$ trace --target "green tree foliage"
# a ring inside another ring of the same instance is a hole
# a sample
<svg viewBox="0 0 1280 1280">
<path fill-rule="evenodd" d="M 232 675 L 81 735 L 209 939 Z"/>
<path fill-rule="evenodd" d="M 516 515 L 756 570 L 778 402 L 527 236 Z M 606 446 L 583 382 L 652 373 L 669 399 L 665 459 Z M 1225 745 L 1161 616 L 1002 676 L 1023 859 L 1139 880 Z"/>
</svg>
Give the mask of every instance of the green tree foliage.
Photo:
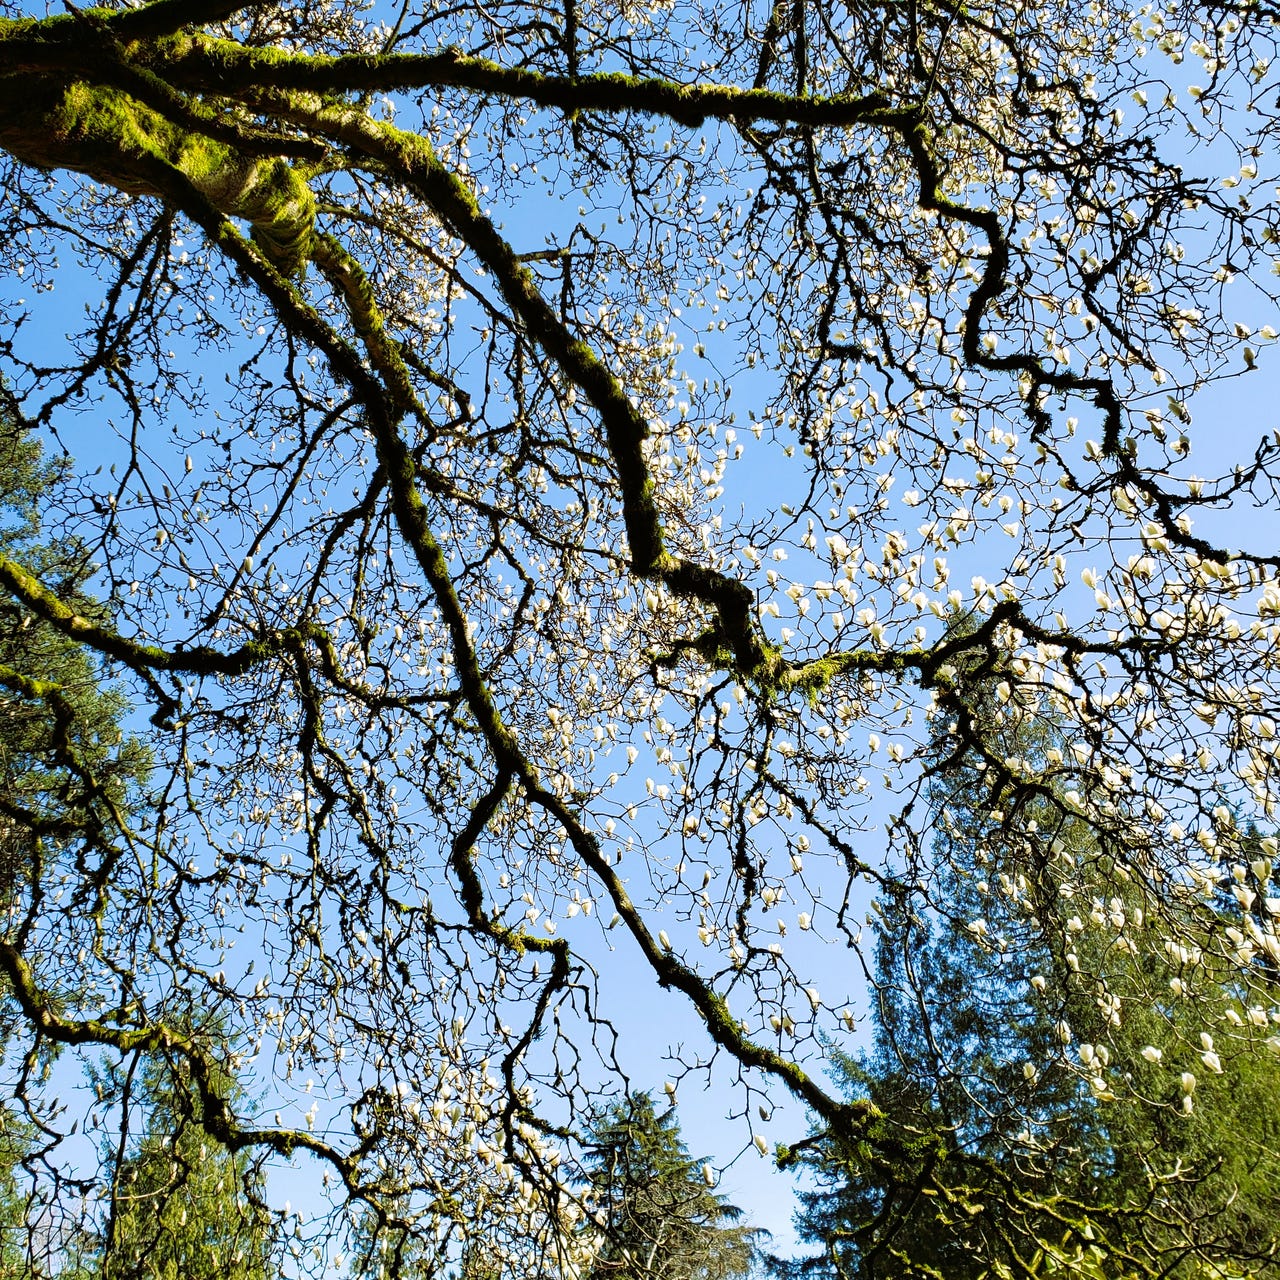
<svg viewBox="0 0 1280 1280">
<path fill-rule="evenodd" d="M 1267 1039 L 1268 1009 L 1242 983 L 1238 970 L 1175 941 L 1158 957 L 1128 944 L 1143 920 L 1145 900 L 1126 873 L 1102 854 L 1088 829 L 1062 813 L 1052 788 L 1010 789 L 963 743 L 981 740 L 993 757 L 1026 759 L 1033 775 L 1061 758 L 1065 745 L 1053 722 L 999 712 L 993 681 L 967 672 L 953 706 L 956 718 L 935 743 L 932 796 L 943 832 L 930 901 L 878 904 L 872 1048 L 862 1056 L 833 1051 L 834 1072 L 847 1096 L 872 1103 L 875 1117 L 869 1142 L 849 1144 L 820 1129 L 793 1156 L 816 1180 L 803 1195 L 797 1230 L 819 1253 L 776 1266 L 786 1276 L 980 1278 L 1052 1273 L 1124 1277 L 1279 1274 L 1273 1192 L 1280 1174 L 1280 1059 Z M 1221 890 L 1210 904 L 1197 904 L 1187 885 L 1169 885 L 1169 914 L 1215 911 L 1238 937 L 1245 896 Z M 1255 854 L 1227 883 L 1274 891 L 1272 867 L 1253 834 L 1241 846 Z M 1070 868 L 1089 862 L 1111 893 L 1083 900 L 1071 891 Z M 1019 825 L 1046 833 L 1042 845 L 1008 834 L 1003 815 L 1011 804 L 1026 806 Z"/>
<path fill-rule="evenodd" d="M 741 1211 L 715 1190 L 709 1166 L 690 1157 L 682 1140 L 674 1106 L 659 1114 L 648 1093 L 634 1093 L 610 1107 L 592 1127 L 586 1165 L 588 1172 L 587 1198 L 603 1234 L 603 1244 L 590 1270 L 591 1280 L 728 1280 L 749 1274 L 755 1254 L 753 1228 L 740 1223 Z"/>
<path fill-rule="evenodd" d="M 262 1184 L 250 1151 L 231 1152 L 212 1138 L 201 1123 L 203 1103 L 183 1058 L 146 1058 L 116 1083 L 123 1104 L 138 1125 L 138 1136 L 119 1160 L 110 1152 L 111 1198 L 99 1255 L 102 1280 L 267 1280 L 279 1273 L 271 1254 L 272 1216 L 262 1200 Z M 228 1077 L 220 1081 L 225 1096 L 237 1094 Z"/>
<path fill-rule="evenodd" d="M 103 679 L 100 660 L 89 650 L 7 596 L 0 600 L 0 907 L 11 922 L 22 919 L 26 893 L 47 867 L 75 858 L 110 859 L 118 843 L 125 813 L 148 773 L 149 755 L 142 743 L 120 726 L 128 707 L 121 692 Z M 0 555 L 13 557 L 48 583 L 54 596 L 81 616 L 103 620 L 107 612 L 86 588 L 93 571 L 84 547 L 75 538 L 53 535 L 46 526 L 45 507 L 71 464 L 68 458 L 47 459 L 36 436 L 6 404 L 0 412 Z M 40 1135 L 19 1107 L 0 1105 L 0 1276 L 27 1277 L 52 1269 L 65 1278 L 88 1274 L 96 1247 L 90 1230 L 33 1193 L 37 1186 L 21 1164 L 38 1149 Z M 22 1016 L 4 979 L 0 975 L 0 1061 Z M 48 1063 L 52 1047 L 46 1044 L 38 1055 L 39 1070 Z M 62 998 L 74 999 L 78 993 L 71 976 Z"/>
<path fill-rule="evenodd" d="M 0 1274 L 14 1278 L 23 1276 L 26 1256 L 25 1199 L 20 1190 L 15 1173 L 18 1163 L 26 1149 L 25 1135 L 17 1128 L 16 1119 L 6 1108 L 0 1115 Z"/>
<path fill-rule="evenodd" d="M 8 595 L 0 600 L 0 893 L 7 902 L 39 853 L 40 841 L 94 843 L 106 851 L 118 836 L 121 810 L 129 791 L 146 777 L 149 756 L 138 738 L 125 735 L 120 724 L 127 705 L 121 692 L 102 680 L 99 659 L 89 650 Z M 48 497 L 69 469 L 70 459 L 45 459 L 38 441 L 14 414 L 0 416 L 0 555 L 12 558 L 47 585 L 52 595 L 79 616 L 103 622 L 107 612 L 86 588 L 94 570 L 85 547 L 74 538 L 49 535 L 42 512 Z"/>
<path fill-rule="evenodd" d="M 39 1136 L 16 1108 L 0 1111 L 0 1276 L 33 1277 L 49 1269 L 65 1280 L 93 1274 L 111 1278 L 252 1280 L 270 1275 L 260 1210 L 243 1199 L 250 1155 L 231 1156 L 198 1123 L 200 1105 L 178 1063 L 148 1057 L 139 1063 L 131 1104 L 143 1130 L 135 1149 L 117 1169 L 114 1197 L 104 1236 L 89 1222 L 70 1224 L 29 1198 L 21 1162 L 35 1151 Z M 0 601 L 0 902 L 19 910 L 27 880 L 40 876 L 39 862 L 114 857 L 149 770 L 150 757 L 142 741 L 121 728 L 129 706 L 122 692 L 106 681 L 92 651 L 7 597 Z M 73 537 L 52 535 L 45 509 L 71 464 L 67 458 L 47 460 L 36 437 L 12 414 L 0 429 L 0 551 L 43 580 L 59 601 L 82 617 L 103 622 L 108 612 L 87 588 L 94 571 L 86 549 Z M 66 1001 L 78 1000 L 85 994 L 71 987 L 61 994 Z M 16 1014 L 10 994 L 2 1017 L 12 1020 Z"/>
</svg>

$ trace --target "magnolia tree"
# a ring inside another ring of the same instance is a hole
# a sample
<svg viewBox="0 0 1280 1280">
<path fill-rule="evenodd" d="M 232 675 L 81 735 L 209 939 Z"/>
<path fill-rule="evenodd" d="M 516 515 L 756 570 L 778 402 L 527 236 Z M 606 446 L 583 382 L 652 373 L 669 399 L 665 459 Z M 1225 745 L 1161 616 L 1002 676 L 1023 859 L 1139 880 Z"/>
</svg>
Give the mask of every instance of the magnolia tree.
<svg viewBox="0 0 1280 1280">
<path fill-rule="evenodd" d="M 5 843 L 17 849 L 0 952 L 12 1027 L 6 1070 L 41 1146 L 29 1169 L 94 1214 L 98 1193 L 72 1124 L 119 1128 L 114 1094 L 59 1106 L 38 1065 L 58 1045 L 92 1058 L 185 1057 L 200 1123 L 221 1146 L 309 1160 L 334 1200 L 293 1242 L 304 1262 L 347 1222 L 362 1258 L 413 1248 L 451 1257 L 477 1229 L 573 1276 L 600 1246 L 576 1198 L 575 1139 L 601 1093 L 630 1087 L 609 1003 L 627 983 L 700 1018 L 706 1037 L 684 1068 L 737 1082 L 746 1146 L 757 1112 L 792 1094 L 841 1142 L 880 1141 L 874 1106 L 824 1083 L 821 1053 L 864 1012 L 861 921 L 875 898 L 922 919 L 965 915 L 931 778 L 953 756 L 1002 851 L 989 911 L 962 921 L 988 956 L 1007 956 L 1009 1010 L 1039 999 L 1055 1032 L 1034 1064 L 1175 1120 L 1197 1097 L 1182 1072 L 1227 1076 L 1275 1033 L 1276 900 L 1267 898 L 1276 789 L 1280 556 L 1255 511 L 1276 503 L 1277 436 L 1230 440 L 1194 396 L 1217 379 L 1266 377 L 1276 208 L 1274 10 L 1267 4 L 911 0 L 902 4 L 363 4 L 155 1 L 0 20 L 5 429 L 78 456 L 44 514 L 80 547 L 102 610 L 88 617 L 17 553 L 0 558 L 0 584 L 26 621 L 71 640 L 130 693 L 152 757 L 144 797 L 115 804 L 69 731 L 50 734 L 67 787 L 62 818 L 7 803 Z M 1120 1030 L 1134 1000 L 1189 1040 L 1198 1065 L 1133 1070 Z M 24 670 L 7 649 L 3 701 L 67 727 L 58 670 Z M 1017 966 L 1026 935 L 1062 972 L 1036 986 Z M 1086 1063 L 1070 1010 L 1098 1007 Z M 1062 745 L 1019 754 L 1022 741 L 1042 719 Z M 226 1092 L 228 1045 L 245 1087 Z"/>
</svg>

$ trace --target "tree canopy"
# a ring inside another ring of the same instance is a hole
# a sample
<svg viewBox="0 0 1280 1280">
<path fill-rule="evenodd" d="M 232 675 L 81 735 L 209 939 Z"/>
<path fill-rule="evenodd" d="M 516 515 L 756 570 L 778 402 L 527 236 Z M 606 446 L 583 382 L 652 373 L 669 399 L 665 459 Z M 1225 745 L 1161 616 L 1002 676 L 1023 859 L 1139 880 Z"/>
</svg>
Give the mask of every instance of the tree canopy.
<svg viewBox="0 0 1280 1280">
<path fill-rule="evenodd" d="M 631 1091 L 617 992 L 641 984 L 703 1028 L 677 1074 L 735 1081 L 745 1149 L 769 1150 L 774 1100 L 794 1096 L 840 1141 L 899 1158 L 880 1103 L 824 1076 L 823 1058 L 865 1014 L 876 941 L 862 919 L 876 897 L 902 921 L 959 921 L 1008 980 L 981 987 L 986 1025 L 1008 1027 L 1051 977 L 1061 1003 L 1040 1041 L 1002 1035 L 991 1054 L 1019 1053 L 1162 1123 L 1183 1112 L 1182 1072 L 1234 1081 L 1277 1039 L 1275 841 L 1280 576 L 1273 522 L 1280 434 L 1233 419 L 1228 392 L 1264 383 L 1275 344 L 1277 17 L 1269 1 L 907 0 L 903 3 L 299 3 L 151 0 L 52 14 L 0 7 L 0 373 L 14 438 L 54 441 L 86 462 L 48 494 L 44 518 L 77 552 L 71 578 L 22 539 L 0 543 L 6 627 L 49 637 L 52 671 L 3 668 L 4 693 L 45 707 L 2 821 L 42 829 L 39 858 L 14 857 L 0 956 L 14 1031 L 3 1067 L 44 1151 L 33 1176 L 68 1181 L 92 1218 L 110 1171 L 81 1168 L 71 1128 L 120 1128 L 110 1096 L 71 1107 L 35 1065 L 52 1045 L 110 1065 L 134 1056 L 180 1063 L 193 1118 L 239 1171 L 273 1157 L 311 1168 L 334 1207 L 292 1235 L 293 1267 L 316 1266 L 363 1230 L 445 1264 L 482 1236 L 570 1277 L 591 1266 L 580 1179 L 584 1130 L 601 1095 Z M 120 675 L 151 752 L 146 804 L 123 806 L 105 780 L 129 746 L 99 737 L 66 685 L 104 663 Z M 982 911 L 933 779 L 963 759 L 977 840 L 1011 851 Z M 1161 1064 L 1096 1049 L 1143 1001 L 1170 1013 Z M 1053 961 L 1052 975 L 1013 975 L 1023 933 Z M 226 1086 L 253 1062 L 245 1096 Z"/>
</svg>

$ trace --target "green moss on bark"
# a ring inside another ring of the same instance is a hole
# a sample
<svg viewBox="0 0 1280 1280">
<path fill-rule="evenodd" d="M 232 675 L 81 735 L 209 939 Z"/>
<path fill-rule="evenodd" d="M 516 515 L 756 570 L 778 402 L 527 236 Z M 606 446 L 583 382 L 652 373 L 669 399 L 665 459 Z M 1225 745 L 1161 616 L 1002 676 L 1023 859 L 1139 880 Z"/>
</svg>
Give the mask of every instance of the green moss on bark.
<svg viewBox="0 0 1280 1280">
<path fill-rule="evenodd" d="M 269 261 L 286 276 L 300 275 L 314 244 L 316 201 L 304 176 L 282 157 L 246 156 L 233 146 L 177 124 L 120 89 L 81 81 L 61 86 L 24 77 L 4 77 L 0 79 L 0 146 L 23 162 L 42 169 L 70 169 L 130 194 L 164 196 L 164 172 L 179 175 L 222 212 L 250 223 L 255 244 Z"/>
</svg>

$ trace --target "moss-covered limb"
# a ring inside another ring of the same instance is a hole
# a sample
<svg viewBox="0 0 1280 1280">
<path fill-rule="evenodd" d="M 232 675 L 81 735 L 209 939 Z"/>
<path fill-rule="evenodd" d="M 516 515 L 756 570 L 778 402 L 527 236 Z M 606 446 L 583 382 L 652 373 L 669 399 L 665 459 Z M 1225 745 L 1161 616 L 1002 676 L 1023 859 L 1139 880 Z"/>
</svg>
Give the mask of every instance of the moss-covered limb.
<svg viewBox="0 0 1280 1280">
<path fill-rule="evenodd" d="M 113 38 L 122 41 L 152 41 L 175 34 L 180 31 L 223 21 L 244 10 L 262 6 L 271 0 L 153 0 L 141 7 L 120 9 L 66 6 L 70 12 L 53 14 L 43 18 L 0 19 L 0 50 L 4 51 L 7 65 L 15 68 L 25 49 L 48 49 L 54 57 L 97 47 L 104 30 Z"/>
<path fill-rule="evenodd" d="M 31 702 L 42 702 L 51 707 L 57 715 L 71 715 L 70 708 L 66 701 L 61 684 L 55 681 L 31 677 L 4 663 L 0 663 L 0 687 L 6 688 Z M 0 557 L 0 568 L 5 563 Z"/>
<path fill-rule="evenodd" d="M 595 834 L 587 829 L 569 804 L 537 783 L 527 788 L 530 799 L 556 818 L 566 832 L 576 853 L 605 889 L 613 905 L 662 987 L 677 990 L 689 1000 L 701 1017 L 713 1041 L 737 1061 L 777 1079 L 832 1127 L 849 1136 L 858 1132 L 877 1114 L 872 1104 L 862 1101 L 845 1102 L 833 1096 L 795 1061 L 750 1038 L 724 999 L 690 966 L 652 934 L 614 867 L 608 862 Z"/>
<path fill-rule="evenodd" d="M 192 1035 L 163 1023 L 142 1027 L 123 1027 L 103 1018 L 78 1020 L 64 1017 L 57 1009 L 58 1001 L 41 990 L 31 966 L 19 949 L 5 938 L 0 941 L 0 970 L 28 1025 L 39 1035 L 59 1045 L 96 1045 L 123 1053 L 178 1054 L 189 1064 L 202 1104 L 200 1124 L 214 1138 L 231 1151 L 254 1147 L 267 1147 L 287 1157 L 302 1149 L 326 1161 L 340 1173 L 350 1189 L 354 1190 L 352 1160 L 308 1131 L 250 1129 L 239 1124 L 221 1086 L 226 1076 Z"/>
<path fill-rule="evenodd" d="M 567 939 L 537 936 L 520 927 L 511 927 L 486 914 L 484 889 L 474 865 L 476 843 L 513 789 L 515 774 L 504 768 L 473 807 L 462 828 L 451 843 L 449 863 L 459 884 L 460 898 L 471 927 L 512 953 L 518 959 L 530 951 L 551 956 L 551 971 L 541 987 L 523 1032 L 503 1055 L 501 1070 L 508 1087 L 508 1113 L 545 1132 L 568 1138 L 568 1133 L 544 1122 L 522 1098 L 514 1077 L 520 1060 L 542 1032 L 553 995 L 568 988 L 571 974 L 571 950 Z M 508 1141 L 508 1155 L 517 1158 L 514 1141 Z"/>
<path fill-rule="evenodd" d="M 1027 639 L 1054 646 L 1076 661 L 1087 655 L 1104 655 L 1129 659 L 1149 651 L 1149 641 L 1134 639 L 1123 641 L 1094 641 L 1046 628 L 1027 617 L 1018 601 L 1002 600 L 970 631 L 946 635 L 930 648 L 884 649 L 863 649 L 835 652 L 805 663 L 780 663 L 775 687 L 781 692 L 794 690 L 814 699 L 839 678 L 865 672 L 899 675 L 915 672 L 926 686 L 949 690 L 950 682 L 943 677 L 943 668 L 961 655 L 979 650 L 994 658 L 1000 648 L 996 640 L 1003 627 L 1015 630 Z"/>
<path fill-rule="evenodd" d="M 454 49 L 432 54 L 395 53 L 323 56 L 248 47 L 189 29 L 213 20 L 199 16 L 163 31 L 164 23 L 142 21 L 155 5 L 133 12 L 86 11 L 80 22 L 61 16 L 45 20 L 0 20 L 0 45 L 15 72 L 52 72 L 78 68 L 88 77 L 102 52 L 86 36 L 87 19 L 128 48 L 131 59 L 169 82 L 195 92 L 229 95 L 270 88 L 334 95 L 362 92 L 387 93 L 441 87 L 463 88 L 492 97 L 527 101 L 570 114 L 586 111 L 636 113 L 661 116 L 693 128 L 710 119 L 839 128 L 861 123 L 889 124 L 906 118 L 883 94 L 813 96 L 726 84 L 687 83 L 609 72 L 556 76 L 466 55 Z"/>
<path fill-rule="evenodd" d="M 394 92 L 436 87 L 464 88 L 495 97 L 524 100 L 569 113 L 586 111 L 625 112 L 662 116 L 693 128 L 711 119 L 832 127 L 893 120 L 903 114 L 882 93 L 813 97 L 724 84 L 685 84 L 656 78 L 614 73 L 556 76 L 465 55 L 455 48 L 432 54 L 391 53 L 379 55 L 307 56 L 244 48 L 233 42 L 196 34 L 178 37 L 155 52 L 164 62 L 166 76 L 193 88 L 216 85 L 229 92 L 266 87 L 308 91 L 323 95 L 357 92 Z"/>
<path fill-rule="evenodd" d="M 802 663 L 788 663 L 782 670 L 778 683 L 779 689 L 785 691 L 795 690 L 812 699 L 817 697 L 839 678 L 862 672 L 901 674 L 913 669 L 919 669 L 928 658 L 928 651 L 916 649 L 904 651 L 890 649 L 880 650 L 859 649 L 832 653 L 822 658 Z"/>
<path fill-rule="evenodd" d="M 165 195 L 154 179 L 161 166 L 177 171 L 222 213 L 247 220 L 262 251 L 284 275 L 300 274 L 310 253 L 315 223 L 315 198 L 304 176 L 280 155 L 251 154 L 222 139 L 228 135 L 222 124 L 211 132 L 188 127 L 202 118 L 199 108 L 184 107 L 180 123 L 118 86 L 66 79 L 52 73 L 46 77 L 0 76 L 0 145 L 22 163 L 45 169 L 68 168 L 130 194 Z M 165 98 L 159 82 L 131 70 L 120 75 L 138 82 L 156 102 Z M 253 134 L 253 151 L 260 151 L 262 139 Z"/>
<path fill-rule="evenodd" d="M 122 40 L 118 27 L 104 11 L 80 10 L 73 32 L 60 27 L 75 40 L 51 40 L 31 31 L 31 23 L 0 20 L 0 52 L 5 58 L 4 80 L 39 80 L 41 91 L 80 82 L 120 90 L 159 113 L 174 126 L 224 143 L 246 156 L 288 156 L 317 163 L 324 159 L 324 148 L 311 139 L 279 133 L 250 123 L 232 104 L 215 96 L 208 101 L 181 93 L 146 64 L 154 58 L 136 62 L 132 54 L 150 48 Z M 47 24 L 36 23 L 38 32 Z"/>
<path fill-rule="evenodd" d="M 393 420 L 380 405 L 368 418 L 381 464 L 386 474 L 397 528 L 432 590 L 449 634 L 458 680 L 468 705 L 500 768 L 524 777 L 533 772 L 516 739 L 503 720 L 471 642 L 469 620 L 458 594 L 445 556 L 431 526 L 430 515 L 416 479 L 416 469 L 412 454 Z"/>
<path fill-rule="evenodd" d="M 318 166 L 326 160 L 329 151 L 322 142 L 293 133 L 286 133 L 249 123 L 232 102 L 217 99 L 212 106 L 200 99 L 184 95 L 154 73 L 129 61 L 122 50 L 121 55 L 111 70 L 112 85 L 158 113 L 176 127 L 225 145 L 247 160 L 258 158 L 284 158 Z"/>
<path fill-rule="evenodd" d="M 10 993 L 19 1005 L 28 1023 L 40 1034 L 60 1044 L 100 1044 L 126 1052 L 139 1051 L 152 1053 L 170 1049 L 182 1050 L 191 1046 L 188 1038 L 163 1025 L 141 1028 L 123 1028 L 101 1019 L 73 1020 L 65 1018 L 55 1010 L 55 1002 L 40 989 L 30 965 L 17 947 L 6 939 L 0 941 L 0 970 L 8 981 Z"/>
<path fill-rule="evenodd" d="M 94 12 L 105 14 L 120 39 L 154 39 L 188 29 L 226 20 L 247 10 L 272 7 L 276 0 L 151 0 L 139 8 L 121 10 L 98 10 Z"/>
<path fill-rule="evenodd" d="M 458 881 L 461 903 L 473 928 L 508 947 L 518 955 L 530 950 L 554 952 L 564 947 L 564 939 L 545 938 L 528 934 L 524 929 L 502 926 L 484 912 L 485 898 L 483 886 L 474 866 L 475 845 L 512 790 L 515 774 L 511 769 L 501 769 L 494 781 L 472 808 L 463 826 L 451 843 L 449 865 Z"/>
<path fill-rule="evenodd" d="M 397 417 L 414 413 L 425 423 L 427 415 L 418 402 L 406 364 L 396 342 L 389 337 L 370 279 L 354 256 L 335 237 L 320 235 L 312 242 L 311 259 L 343 299 L 354 327 L 390 395 L 390 409 Z"/>
<path fill-rule="evenodd" d="M 451 285 L 467 294 L 487 315 L 494 325 L 505 328 L 511 325 L 510 317 L 498 307 L 459 270 L 458 266 L 419 235 L 415 234 L 411 224 L 393 223 L 385 217 L 347 204 L 322 203 L 318 206 L 320 214 L 371 228 L 384 238 L 399 242 L 436 267 L 449 279 Z M 470 397 L 453 379 L 415 359 L 411 353 L 406 352 L 404 356 L 417 370 L 470 411 Z M 527 261 L 533 255 L 525 255 Z"/>
<path fill-rule="evenodd" d="M 653 480 L 644 457 L 644 445 L 650 426 L 623 387 L 592 349 L 569 331 L 540 293 L 536 279 L 480 209 L 463 180 L 442 164 L 424 139 L 372 120 L 353 110 L 317 103 L 305 116 L 313 125 L 359 153 L 381 161 L 402 181 L 432 206 L 494 274 L 504 297 L 530 333 L 586 395 L 600 415 L 618 476 L 633 571 L 640 577 L 663 582 L 677 594 L 702 601 L 716 612 L 723 648 L 734 656 L 732 664 L 740 677 L 763 686 L 774 686 L 781 671 L 779 655 L 764 637 L 754 616 L 754 596 L 747 584 L 691 560 L 674 557 L 666 549 Z M 387 446 L 403 449 L 403 445 L 388 439 Z"/>
<path fill-rule="evenodd" d="M 101 83 L 104 69 L 117 60 L 119 49 L 153 48 L 189 25 L 206 25 L 250 6 L 246 4 L 202 3 L 196 0 L 162 0 L 139 9 L 67 8 L 72 11 L 42 17 L 0 18 L 0 80 L 31 83 L 32 76 L 66 86 L 78 78 Z"/>
<path fill-rule="evenodd" d="M 742 678 L 764 689 L 776 688 L 785 669 L 779 650 L 768 640 L 758 622 L 755 593 L 747 583 L 692 560 L 670 556 L 664 552 L 649 576 L 659 578 L 677 595 L 700 600 L 715 611 L 720 651 L 732 659 L 725 664 Z M 652 519 L 657 538 L 662 539 L 662 529 L 654 508 Z M 654 484 L 646 466 L 644 484 L 650 488 Z M 702 640 L 704 652 L 709 649 L 708 638 Z M 629 496 L 624 485 L 624 510 Z"/>
<path fill-rule="evenodd" d="M 0 585 L 43 620 L 71 639 L 139 671 L 147 670 L 200 675 L 241 675 L 279 653 L 292 643 L 310 638 L 317 632 L 311 623 L 302 623 L 295 627 L 267 633 L 235 650 L 224 652 L 204 646 L 169 649 L 128 639 L 111 628 L 82 616 L 51 592 L 34 576 L 8 557 L 0 555 Z"/>
</svg>

